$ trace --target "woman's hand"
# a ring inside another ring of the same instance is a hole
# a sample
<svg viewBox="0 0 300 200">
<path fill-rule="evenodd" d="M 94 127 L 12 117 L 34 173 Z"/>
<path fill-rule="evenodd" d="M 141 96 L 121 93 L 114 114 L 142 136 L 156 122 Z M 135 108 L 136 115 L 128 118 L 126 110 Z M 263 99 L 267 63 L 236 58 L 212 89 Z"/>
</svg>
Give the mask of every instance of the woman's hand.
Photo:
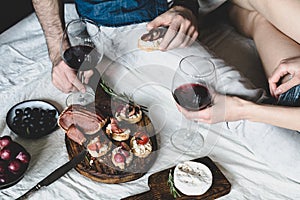
<svg viewBox="0 0 300 200">
<path fill-rule="evenodd" d="M 212 124 L 220 122 L 229 121 L 236 121 L 242 119 L 244 119 L 244 109 L 243 109 L 245 104 L 251 104 L 251 102 L 246 101 L 237 97 L 228 96 L 217 94 L 214 99 L 214 101 L 213 105 L 205 109 L 198 111 L 188 111 L 177 104 L 178 109 L 187 119 L 206 123 Z"/>
<path fill-rule="evenodd" d="M 277 98 L 279 97 L 279 95 L 285 92 L 294 86 L 300 84 L 300 55 L 299 57 L 295 57 L 286 59 L 283 60 L 274 71 L 272 75 L 268 80 L 270 89 L 271 95 Z"/>
<path fill-rule="evenodd" d="M 190 45 L 197 39 L 198 35 L 198 31 L 197 20 L 192 11 L 186 8 L 179 6 L 175 6 L 166 12 L 157 17 L 152 21 L 147 24 L 147 29 L 150 30 L 162 26 L 169 27 L 160 45 L 160 50 L 165 51 L 163 50 L 168 50 L 173 49 L 178 47 L 182 48 Z"/>
<path fill-rule="evenodd" d="M 86 90 L 84 84 L 78 79 L 76 71 L 69 67 L 63 60 L 59 61 L 57 65 L 53 66 L 52 71 L 52 81 L 55 87 L 56 87 L 60 90 L 65 93 L 68 93 L 74 91 L 78 91 L 85 92 Z M 84 83 L 86 84 L 88 83 L 90 78 L 93 74 L 93 73 L 92 69 L 83 73 L 82 76 L 84 76 Z"/>
</svg>

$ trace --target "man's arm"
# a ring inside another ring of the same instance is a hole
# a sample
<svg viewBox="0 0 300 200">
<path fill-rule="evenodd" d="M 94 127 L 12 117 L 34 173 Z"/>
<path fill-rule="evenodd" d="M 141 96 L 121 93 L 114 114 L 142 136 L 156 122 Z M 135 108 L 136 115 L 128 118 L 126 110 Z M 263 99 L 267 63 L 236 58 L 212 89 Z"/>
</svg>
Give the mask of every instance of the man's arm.
<svg viewBox="0 0 300 200">
<path fill-rule="evenodd" d="M 59 62 L 61 61 L 60 50 L 61 38 L 62 38 L 64 23 L 64 18 L 63 1 L 61 0 L 32 0 L 33 6 L 35 10 L 37 16 L 41 25 L 45 35 L 49 53 L 50 58 L 54 67 Z"/>
<path fill-rule="evenodd" d="M 66 93 L 79 90 L 85 93 L 85 88 L 83 84 L 77 77 L 76 72 L 67 65 L 62 59 L 60 53 L 60 49 L 64 28 L 65 24 L 64 19 L 64 9 L 63 0 L 32 0 L 34 8 L 45 35 L 46 40 L 50 58 L 52 63 L 52 82 L 54 86 L 63 92 Z M 66 41 L 66 45 L 68 45 Z"/>
</svg>

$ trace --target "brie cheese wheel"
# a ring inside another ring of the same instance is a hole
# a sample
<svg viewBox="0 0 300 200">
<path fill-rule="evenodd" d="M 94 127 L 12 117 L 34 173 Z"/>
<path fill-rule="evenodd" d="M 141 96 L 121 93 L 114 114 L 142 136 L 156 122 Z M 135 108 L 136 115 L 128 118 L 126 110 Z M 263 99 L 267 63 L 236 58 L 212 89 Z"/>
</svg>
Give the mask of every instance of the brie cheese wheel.
<svg viewBox="0 0 300 200">
<path fill-rule="evenodd" d="M 189 161 L 185 161 L 185 162 L 177 164 L 174 171 L 174 184 L 177 189 L 184 194 L 189 196 L 192 195 L 201 195 L 203 194 L 211 187 L 213 178 L 210 169 L 205 165 L 201 163 L 197 162 Z"/>
</svg>

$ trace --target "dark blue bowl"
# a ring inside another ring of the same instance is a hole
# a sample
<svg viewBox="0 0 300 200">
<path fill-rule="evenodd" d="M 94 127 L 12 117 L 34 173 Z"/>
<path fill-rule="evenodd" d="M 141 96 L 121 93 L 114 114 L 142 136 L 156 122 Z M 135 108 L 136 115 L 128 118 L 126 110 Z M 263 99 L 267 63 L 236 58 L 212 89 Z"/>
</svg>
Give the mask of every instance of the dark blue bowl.
<svg viewBox="0 0 300 200">
<path fill-rule="evenodd" d="M 59 113 L 58 109 L 52 104 L 43 100 L 27 100 L 17 104 L 10 109 L 7 114 L 6 118 L 6 122 L 11 131 L 21 137 L 26 138 L 34 139 L 42 137 L 51 133 L 58 127 L 57 122 L 58 117 Z"/>
</svg>

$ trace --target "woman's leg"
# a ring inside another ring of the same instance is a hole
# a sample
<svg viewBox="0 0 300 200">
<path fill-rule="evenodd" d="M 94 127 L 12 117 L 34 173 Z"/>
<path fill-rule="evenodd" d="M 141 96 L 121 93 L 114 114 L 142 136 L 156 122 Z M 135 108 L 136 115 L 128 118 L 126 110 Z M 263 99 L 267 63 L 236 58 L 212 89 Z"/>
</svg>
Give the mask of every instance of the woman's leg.
<svg viewBox="0 0 300 200">
<path fill-rule="evenodd" d="M 260 14 L 255 11 L 250 11 L 234 5 L 229 8 L 230 19 L 238 30 L 243 34 L 253 39 L 263 64 L 267 78 L 271 76 L 274 70 L 282 60 L 300 55 L 300 45 L 281 32 L 276 28 L 267 20 Z"/>
<path fill-rule="evenodd" d="M 293 39 L 298 43 L 300 43 L 300 26 L 299 22 L 300 16 L 300 0 L 231 0 L 231 2 L 242 8 L 246 9 L 250 11 L 255 11 L 259 13 L 272 24 L 282 32 Z"/>
</svg>

